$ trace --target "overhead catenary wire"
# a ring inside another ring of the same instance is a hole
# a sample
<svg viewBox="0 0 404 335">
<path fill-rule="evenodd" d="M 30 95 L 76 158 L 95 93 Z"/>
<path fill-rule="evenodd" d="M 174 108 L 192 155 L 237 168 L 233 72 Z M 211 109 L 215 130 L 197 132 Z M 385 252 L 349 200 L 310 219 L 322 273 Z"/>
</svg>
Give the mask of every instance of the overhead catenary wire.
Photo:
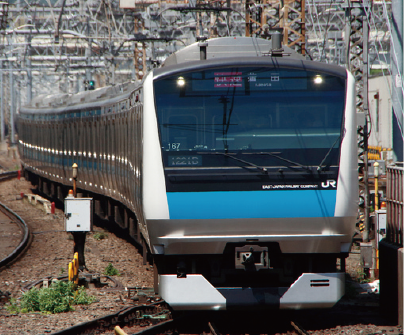
<svg viewBox="0 0 404 335">
<path fill-rule="evenodd" d="M 330 9 L 331 9 L 332 4 L 335 4 L 335 0 L 331 0 L 330 3 L 328 10 L 328 16 L 326 25 L 325 29 L 324 36 L 323 44 L 322 53 L 320 57 L 320 62 L 322 61 L 323 55 L 326 48 L 326 43 L 328 35 L 329 26 L 331 13 Z M 328 64 L 327 60 L 326 58 L 326 61 Z"/>
<path fill-rule="evenodd" d="M 319 33 L 320 34 L 322 33 L 321 28 L 321 26 L 319 22 L 319 15 L 317 10 L 317 6 L 315 4 L 315 0 L 311 0 L 312 3 L 308 2 L 309 11 L 308 11 L 311 17 L 312 23 L 313 21 L 313 26 L 316 39 L 316 42 L 318 50 L 322 49 L 321 48 L 319 41 L 321 36 L 317 35 L 317 31 L 315 27 L 317 25 Z M 313 13 L 313 8 L 315 12 L 316 21 L 314 20 Z"/>
</svg>

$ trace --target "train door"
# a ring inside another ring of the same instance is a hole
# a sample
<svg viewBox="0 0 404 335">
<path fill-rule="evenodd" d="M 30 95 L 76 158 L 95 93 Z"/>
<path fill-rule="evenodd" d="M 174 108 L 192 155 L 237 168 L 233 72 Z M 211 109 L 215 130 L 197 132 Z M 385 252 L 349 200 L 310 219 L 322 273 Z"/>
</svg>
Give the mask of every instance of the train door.
<svg viewBox="0 0 404 335">
<path fill-rule="evenodd" d="M 47 148 L 47 144 L 49 133 L 49 129 L 47 129 L 46 121 L 43 121 L 42 124 L 42 133 L 43 135 L 41 137 L 42 142 L 41 145 L 41 154 L 42 160 L 41 158 L 42 165 L 41 170 L 46 171 L 48 164 L 48 157 L 45 150 Z"/>
<path fill-rule="evenodd" d="M 128 153 L 128 143 L 129 139 L 128 126 L 129 110 L 125 113 L 124 124 L 124 133 L 123 137 L 124 143 L 123 155 L 124 161 L 124 179 L 125 191 L 124 196 L 125 194 L 126 199 L 129 199 L 130 194 L 130 185 L 131 185 L 128 177 L 129 175 Z"/>
<path fill-rule="evenodd" d="M 93 118 L 91 118 L 88 123 L 88 127 L 87 142 L 88 143 L 87 150 L 88 167 L 89 171 L 89 180 L 91 187 L 94 187 L 95 181 L 95 171 L 94 167 L 95 161 L 93 153 L 94 153 L 94 144 L 92 135 L 94 131 L 94 125 Z"/>
<path fill-rule="evenodd" d="M 38 124 L 36 121 L 32 121 L 34 126 L 33 127 L 32 139 L 36 139 L 31 141 L 32 152 L 31 156 L 32 160 L 31 162 L 31 166 L 36 167 L 37 158 L 37 142 L 38 136 L 37 138 L 38 130 Z"/>
<path fill-rule="evenodd" d="M 40 126 L 39 122 L 35 122 L 35 137 L 34 135 L 35 140 L 33 143 L 34 147 L 33 164 L 34 167 L 38 167 L 39 161 L 39 145 L 40 141 L 39 136 L 40 130 Z"/>
<path fill-rule="evenodd" d="M 43 128 L 42 121 L 40 121 L 39 120 L 38 125 L 37 150 L 37 163 L 36 167 L 38 167 L 42 166 L 42 154 L 41 150 L 42 144 Z"/>
<path fill-rule="evenodd" d="M 93 189 L 95 182 L 95 174 L 94 163 L 95 165 L 93 153 L 94 151 L 94 143 L 92 139 L 92 134 L 94 130 L 93 127 L 94 123 L 93 122 L 93 117 L 90 117 L 89 122 L 88 120 L 87 146 L 86 150 L 87 150 L 88 169 L 89 177 L 88 181 Z"/>
<path fill-rule="evenodd" d="M 57 140 L 56 125 L 55 121 L 49 121 L 49 127 L 51 131 L 49 135 L 48 149 L 48 153 L 50 165 L 50 171 L 51 175 L 56 175 L 56 164 L 57 158 L 56 154 Z"/>
<path fill-rule="evenodd" d="M 118 191 L 117 184 L 117 170 L 116 165 L 117 157 L 117 129 L 116 129 L 118 121 L 115 116 L 114 116 L 111 122 L 111 174 L 111 187 L 115 192 Z"/>
<path fill-rule="evenodd" d="M 124 113 L 121 112 L 120 116 L 119 129 L 119 134 L 118 132 L 119 140 L 119 180 L 120 184 L 119 191 L 121 193 L 121 197 L 123 198 L 125 193 L 126 193 L 126 186 L 124 180 L 125 167 L 124 162 L 124 132 Z"/>
<path fill-rule="evenodd" d="M 84 183 L 87 174 L 86 171 L 85 159 L 83 157 L 85 138 L 84 133 L 85 135 L 85 122 L 82 121 L 82 119 L 79 119 L 78 126 L 79 137 L 78 146 L 78 151 L 77 155 L 79 168 L 80 183 Z"/>
<path fill-rule="evenodd" d="M 141 216 L 142 212 L 142 205 L 141 201 L 142 197 L 142 185 L 143 185 L 141 181 L 142 177 L 142 165 L 143 167 L 142 160 L 143 156 L 142 135 L 142 105 L 136 106 L 135 125 L 135 131 L 134 138 L 136 138 L 136 142 L 134 148 L 135 148 L 136 162 L 136 181 L 137 185 L 136 190 L 137 191 L 136 198 L 136 204 L 138 212 Z"/>
<path fill-rule="evenodd" d="M 60 139 L 61 135 L 59 123 L 55 119 L 54 124 L 56 139 L 53 151 L 54 159 L 54 172 L 56 176 L 59 176 L 60 157 L 59 155 L 60 143 Z"/>
<path fill-rule="evenodd" d="M 50 171 L 51 175 L 56 175 L 56 164 L 57 158 L 56 154 L 57 140 L 56 125 L 55 121 L 48 121 L 48 126 L 51 131 L 49 132 L 48 147 L 47 145 L 50 167 Z"/>
<path fill-rule="evenodd" d="M 66 180 L 68 180 L 70 176 L 70 167 L 72 166 L 73 162 L 72 158 L 73 144 L 73 123 L 74 122 L 70 121 L 67 124 L 67 130 L 66 128 L 67 134 L 66 133 L 67 141 L 66 146 L 67 148 L 65 170 L 65 176 Z"/>
<path fill-rule="evenodd" d="M 73 138 L 72 145 L 73 143 L 72 158 L 72 165 L 75 163 L 79 165 L 79 163 L 77 155 L 78 149 L 79 151 L 78 144 L 78 134 L 79 136 L 78 127 L 78 122 L 75 120 L 73 123 L 73 130 L 72 135 L 73 133 Z M 72 170 L 70 169 L 69 173 L 69 177 L 71 176 Z M 79 170 L 78 173 L 78 177 L 80 173 L 80 171 Z"/>
<path fill-rule="evenodd" d="M 122 189 L 121 176 L 121 169 L 120 158 L 121 154 L 120 151 L 121 147 L 120 138 L 121 118 L 121 114 L 118 114 L 115 121 L 115 151 L 114 149 L 115 155 L 115 179 L 114 177 L 115 183 L 114 188 L 117 192 L 117 195 L 120 195 Z"/>
<path fill-rule="evenodd" d="M 100 119 L 102 119 L 99 130 L 100 146 L 100 153 L 99 151 L 100 158 L 99 162 L 100 166 L 100 170 L 101 176 L 100 183 L 102 186 L 103 191 L 105 192 L 107 182 L 106 175 L 106 159 L 105 161 L 106 153 L 106 144 L 107 140 L 106 127 L 106 117 L 104 116 Z"/>
<path fill-rule="evenodd" d="M 61 124 L 61 130 L 63 134 L 63 137 L 61 147 L 62 152 L 61 155 L 61 172 L 60 176 L 65 179 L 66 177 L 67 156 L 68 144 L 67 137 L 68 127 L 67 122 L 63 120 Z"/>
<path fill-rule="evenodd" d="M 109 118 L 106 122 L 106 148 L 105 146 L 106 152 L 106 186 L 109 191 L 108 191 L 109 193 L 112 188 L 111 177 L 112 169 L 111 162 L 112 142 L 112 132 L 111 127 L 112 129 L 111 122 L 112 122 Z"/>
<path fill-rule="evenodd" d="M 105 138 L 101 132 L 102 126 L 103 128 L 102 122 L 102 118 L 101 116 L 97 116 L 95 123 L 95 125 L 94 140 L 96 144 L 96 148 L 97 168 L 97 184 L 99 189 L 102 184 L 103 186 L 102 177 L 102 168 L 101 161 L 102 163 L 101 157 L 103 150 L 103 143 L 105 140 Z"/>
<path fill-rule="evenodd" d="M 82 144 L 81 142 L 82 148 L 81 147 L 82 151 L 81 157 L 83 168 L 84 176 L 83 180 L 83 184 L 87 186 L 89 178 L 89 169 L 88 162 L 89 164 L 87 151 L 88 145 L 87 137 L 88 129 L 88 124 L 87 120 L 83 120 L 81 123 L 82 127 L 81 126 L 82 132 Z"/>
<path fill-rule="evenodd" d="M 136 162 L 134 153 L 135 151 L 135 138 L 133 129 L 134 125 L 134 109 L 133 104 L 128 116 L 128 138 L 127 136 L 128 150 L 127 154 L 128 162 L 128 176 L 129 194 L 129 198 L 133 201 L 135 198 L 135 189 L 136 185 L 135 180 L 135 174 Z"/>
</svg>

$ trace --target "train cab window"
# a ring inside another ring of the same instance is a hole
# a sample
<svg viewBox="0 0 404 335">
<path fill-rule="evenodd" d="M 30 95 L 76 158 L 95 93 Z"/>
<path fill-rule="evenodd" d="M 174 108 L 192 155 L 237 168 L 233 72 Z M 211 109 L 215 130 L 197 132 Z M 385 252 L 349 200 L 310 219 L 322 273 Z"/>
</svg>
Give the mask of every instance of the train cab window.
<svg viewBox="0 0 404 335">
<path fill-rule="evenodd" d="M 198 135 L 198 119 L 196 115 L 194 115 L 175 113 L 174 114 L 168 113 L 167 123 L 164 125 L 167 129 L 165 138 L 163 140 L 163 150 L 170 151 L 174 151 L 194 149 L 197 143 Z"/>
<path fill-rule="evenodd" d="M 329 150 L 328 158 L 331 164 L 338 164 L 340 143 L 342 139 L 343 120 L 345 101 L 345 77 L 331 74 L 311 72 L 304 69 L 253 67 L 230 67 L 209 69 L 163 77 L 155 80 L 154 84 L 156 109 L 164 163 L 168 167 L 175 157 L 169 153 L 175 150 L 185 155 L 200 155 L 198 166 L 220 166 L 226 161 L 216 153 L 230 153 L 240 159 L 246 160 L 246 154 L 254 165 L 278 165 L 279 159 L 262 159 L 263 154 L 277 152 L 285 159 L 299 158 L 301 164 L 317 166 Z"/>
</svg>

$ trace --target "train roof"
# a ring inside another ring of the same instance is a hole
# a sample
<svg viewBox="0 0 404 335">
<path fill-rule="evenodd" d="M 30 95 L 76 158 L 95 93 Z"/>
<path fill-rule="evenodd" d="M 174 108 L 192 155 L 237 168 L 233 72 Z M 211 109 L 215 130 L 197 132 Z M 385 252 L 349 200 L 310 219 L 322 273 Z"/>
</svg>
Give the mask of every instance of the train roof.
<svg viewBox="0 0 404 335">
<path fill-rule="evenodd" d="M 341 77 L 346 76 L 346 70 L 339 66 L 310 61 L 287 46 L 282 46 L 282 50 L 273 50 L 272 41 L 253 37 L 221 37 L 194 43 L 176 52 L 168 57 L 160 68 L 154 70 L 154 78 L 172 74 L 186 70 L 189 71 L 201 69 L 212 66 L 223 66 L 232 64 L 243 65 L 267 65 L 272 62 L 274 66 L 306 69 L 330 73 Z M 103 87 L 92 91 L 85 91 L 74 94 L 64 94 L 42 95 L 35 97 L 31 102 L 20 109 L 21 113 L 36 113 L 40 112 L 51 113 L 59 113 L 67 111 L 80 109 L 95 108 L 115 103 L 128 97 L 132 91 L 141 86 L 141 81 L 128 82 L 112 86 Z M 206 47 L 206 60 L 201 60 L 201 44 Z"/>
<path fill-rule="evenodd" d="M 172 54 L 164 61 L 163 66 L 167 66 L 189 62 L 196 61 L 200 61 L 200 45 L 206 45 L 206 60 L 234 57 L 246 58 L 269 56 L 273 50 L 272 44 L 272 40 L 268 40 L 254 37 L 221 37 L 219 38 L 207 39 L 206 41 L 196 42 Z M 283 53 L 288 55 L 287 57 L 295 59 L 303 60 L 306 58 L 289 47 L 282 45 Z"/>
<path fill-rule="evenodd" d="M 20 111 L 24 113 L 38 113 L 38 110 L 45 112 L 63 112 L 68 110 L 92 108 L 97 108 L 109 103 L 115 103 L 125 98 L 139 86 L 140 82 L 128 82 L 116 85 L 104 87 L 89 91 L 85 91 L 74 94 L 62 94 L 40 95 L 32 99 L 30 103 L 20 108 Z"/>
<path fill-rule="evenodd" d="M 286 46 L 282 46 L 282 51 L 278 50 L 273 50 L 271 41 L 258 38 L 248 37 L 223 37 L 208 40 L 201 42 L 206 45 L 206 59 L 201 60 L 200 42 L 195 43 L 180 50 L 169 56 L 161 67 L 154 70 L 154 79 L 158 79 L 163 77 L 177 74 L 186 71 L 198 71 L 208 68 L 232 66 L 267 66 L 280 67 L 294 69 L 301 69 L 334 75 L 339 77 L 346 78 L 347 72 L 345 68 L 332 64 L 308 60 L 303 56 Z"/>
</svg>

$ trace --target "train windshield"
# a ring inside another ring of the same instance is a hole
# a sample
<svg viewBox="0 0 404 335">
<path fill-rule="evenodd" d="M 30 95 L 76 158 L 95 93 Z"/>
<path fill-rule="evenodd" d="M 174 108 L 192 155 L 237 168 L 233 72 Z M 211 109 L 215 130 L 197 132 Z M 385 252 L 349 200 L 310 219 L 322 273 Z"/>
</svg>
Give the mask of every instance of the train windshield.
<svg viewBox="0 0 404 335">
<path fill-rule="evenodd" d="M 297 166 L 337 165 L 339 160 L 339 152 L 345 101 L 345 78 L 323 73 L 310 72 L 302 70 L 259 67 L 232 67 L 184 73 L 155 80 L 154 85 L 157 116 L 164 163 L 165 167 L 216 167 L 232 164 L 239 166 L 245 164 L 261 166 L 280 166 L 290 164 Z"/>
</svg>

